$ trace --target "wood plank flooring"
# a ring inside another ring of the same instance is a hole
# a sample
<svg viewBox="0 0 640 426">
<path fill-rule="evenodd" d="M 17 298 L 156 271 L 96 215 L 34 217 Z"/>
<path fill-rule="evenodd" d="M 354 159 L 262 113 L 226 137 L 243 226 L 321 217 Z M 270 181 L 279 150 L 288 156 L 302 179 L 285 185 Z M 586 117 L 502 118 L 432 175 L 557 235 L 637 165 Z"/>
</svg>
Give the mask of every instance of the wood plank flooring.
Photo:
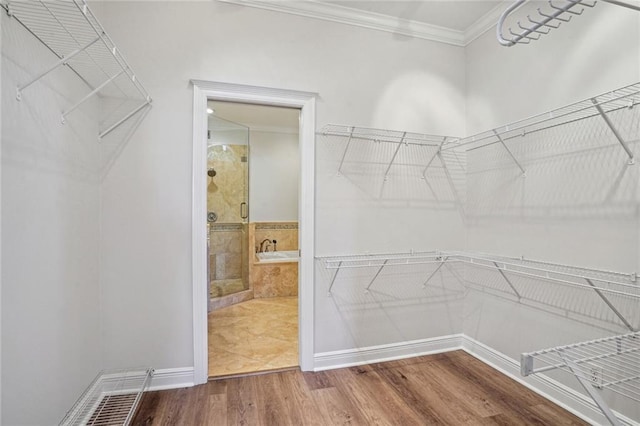
<svg viewBox="0 0 640 426">
<path fill-rule="evenodd" d="M 137 425 L 297 425 L 532 425 L 587 425 L 583 421 L 462 351 L 314 373 L 296 370 L 212 381 L 197 387 L 146 393 L 133 423 Z"/>
</svg>

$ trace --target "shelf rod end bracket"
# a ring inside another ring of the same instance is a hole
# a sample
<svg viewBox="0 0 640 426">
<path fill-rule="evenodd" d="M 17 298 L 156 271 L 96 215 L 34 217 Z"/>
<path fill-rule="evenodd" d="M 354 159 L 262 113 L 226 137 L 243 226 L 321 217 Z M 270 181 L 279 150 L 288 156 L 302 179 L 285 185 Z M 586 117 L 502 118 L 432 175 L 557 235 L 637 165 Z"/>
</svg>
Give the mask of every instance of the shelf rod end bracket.
<svg viewBox="0 0 640 426">
<path fill-rule="evenodd" d="M 356 127 L 350 127 L 349 131 L 349 135 L 348 139 L 347 144 L 343 153 L 338 170 L 338 176 L 340 176 L 342 172 L 341 172 L 343 165 L 345 159 L 352 139 L 355 128 Z"/>
<path fill-rule="evenodd" d="M 497 130 L 493 129 L 493 132 L 498 140 L 502 145 L 505 149 L 509 155 L 516 164 L 521 171 L 523 176 L 526 176 L 526 172 L 525 170 L 520 163 L 516 158 L 511 151 L 507 146 L 497 131 Z"/>
<path fill-rule="evenodd" d="M 627 154 L 629 158 L 628 164 L 631 165 L 635 164 L 635 161 L 633 153 L 626 142 L 622 137 L 601 106 L 597 101 L 596 98 L 591 98 L 591 101 L 598 112 L 612 132 L 617 140 L 623 148 Z"/>
</svg>

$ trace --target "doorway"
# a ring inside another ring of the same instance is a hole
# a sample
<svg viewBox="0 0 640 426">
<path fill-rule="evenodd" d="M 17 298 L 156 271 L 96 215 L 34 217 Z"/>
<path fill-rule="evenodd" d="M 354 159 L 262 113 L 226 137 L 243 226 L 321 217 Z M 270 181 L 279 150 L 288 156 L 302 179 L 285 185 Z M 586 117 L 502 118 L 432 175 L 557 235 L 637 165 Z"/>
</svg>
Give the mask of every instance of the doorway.
<svg viewBox="0 0 640 426">
<path fill-rule="evenodd" d="M 208 324 L 208 378 L 216 378 L 294 368 L 298 366 L 298 250 L 300 157 L 299 152 L 299 121 L 300 109 L 210 100 L 207 104 L 208 124 L 207 139 L 207 219 L 209 303 Z"/>
<path fill-rule="evenodd" d="M 207 100 L 239 102 L 254 104 L 300 108 L 300 177 L 299 210 L 300 219 L 299 238 L 300 247 L 298 312 L 299 330 L 298 338 L 299 348 L 299 364 L 302 371 L 313 370 L 314 314 L 314 213 L 315 191 L 314 185 L 315 143 L 315 106 L 317 94 L 314 93 L 198 80 L 192 80 L 194 97 L 193 112 L 194 116 L 193 143 L 193 197 L 192 220 L 192 264 L 194 353 L 193 384 L 206 383 L 208 376 L 208 351 L 207 318 L 208 299 L 207 286 L 207 246 L 206 235 L 202 231 L 202 224 L 206 222 L 207 148 Z"/>
</svg>

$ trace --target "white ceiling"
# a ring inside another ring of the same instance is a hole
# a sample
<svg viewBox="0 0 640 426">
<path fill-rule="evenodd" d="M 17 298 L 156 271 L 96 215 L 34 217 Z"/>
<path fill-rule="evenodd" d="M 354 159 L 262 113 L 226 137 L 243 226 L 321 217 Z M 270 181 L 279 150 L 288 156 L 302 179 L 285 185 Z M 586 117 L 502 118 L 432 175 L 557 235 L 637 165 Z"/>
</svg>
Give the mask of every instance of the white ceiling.
<svg viewBox="0 0 640 426">
<path fill-rule="evenodd" d="M 500 15 L 514 0 L 303 0 L 218 0 L 223 2 L 304 16 L 372 29 L 460 46 L 465 46 L 483 33 L 495 26 Z"/>
</svg>

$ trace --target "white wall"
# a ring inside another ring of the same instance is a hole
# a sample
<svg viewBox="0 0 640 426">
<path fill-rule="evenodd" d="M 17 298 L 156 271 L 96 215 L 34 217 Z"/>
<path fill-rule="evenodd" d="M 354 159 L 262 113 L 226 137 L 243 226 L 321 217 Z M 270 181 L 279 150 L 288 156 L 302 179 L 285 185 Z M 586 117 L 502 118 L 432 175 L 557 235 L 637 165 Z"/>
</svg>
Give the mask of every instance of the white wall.
<svg viewBox="0 0 640 426">
<path fill-rule="evenodd" d="M 497 145 L 470 153 L 467 179 L 471 196 L 467 208 L 467 249 L 631 273 L 638 270 L 638 164 L 628 167 L 626 155 L 598 116 L 581 122 L 511 140 L 508 145 L 528 173 L 522 177 L 501 146 Z M 640 20 L 636 12 L 599 2 L 595 10 L 589 10 L 538 41 L 509 48 L 500 47 L 491 31 L 467 47 L 467 125 L 470 132 L 483 131 L 640 81 Z M 515 359 L 519 359 L 520 353 L 628 331 L 594 293 L 577 291 L 567 294 L 563 290 L 544 287 L 547 292 L 544 303 L 525 305 L 471 293 L 465 305 L 464 333 Z M 624 111 L 610 116 L 638 154 L 638 111 Z M 500 276 L 468 268 L 467 278 L 506 285 Z M 631 320 L 638 322 L 637 307 Z M 512 277 L 520 287 L 523 280 Z"/>
<path fill-rule="evenodd" d="M 34 425 L 57 424 L 101 368 L 99 313 L 99 181 L 100 168 L 96 103 L 90 101 L 70 116 L 66 125 L 60 125 L 60 112 L 87 93 L 88 89 L 75 74 L 62 67 L 25 90 L 21 103 L 15 99 L 15 88 L 56 61 L 56 57 L 2 10 L 2 123 L 2 237 L 2 425 Z"/>
<path fill-rule="evenodd" d="M 191 292 L 191 160 L 192 92 L 188 81 L 192 78 L 317 92 L 320 96 L 316 112 L 319 126 L 330 122 L 446 134 L 461 134 L 464 130 L 464 49 L 311 19 L 213 2 L 108 2 L 100 18 L 154 98 L 154 107 L 106 176 L 102 188 L 102 298 L 104 317 L 104 354 L 106 366 L 150 364 L 157 368 L 192 366 L 193 358 Z M 329 144 L 318 141 L 316 254 L 358 250 L 379 251 L 438 246 L 460 246 L 464 235 L 460 220 L 446 211 L 431 211 L 402 199 L 390 204 L 359 194 L 356 186 L 343 180 L 334 181 L 336 170 Z M 432 333 L 422 330 L 429 313 L 422 307 L 408 313 L 396 312 L 391 323 L 382 310 L 375 310 L 366 322 L 339 319 L 325 295 L 316 308 L 317 350 L 346 349 L 354 346 L 404 340 L 404 334 L 390 325 L 397 321 L 408 325 L 407 335 L 427 337 Z M 354 341 L 349 334 L 365 326 L 381 330 L 370 338 Z M 439 218 L 446 219 L 457 227 L 453 232 L 440 231 Z M 453 313 L 458 318 L 447 331 L 459 330 L 460 314 Z M 318 284 L 318 292 L 326 294 L 324 284 Z"/>
<path fill-rule="evenodd" d="M 250 183 L 249 190 L 250 222 L 281 221 L 298 221 L 298 202 L 300 169 L 298 133 L 289 133 L 278 131 L 263 131 L 250 129 L 250 144 L 249 175 Z"/>
<path fill-rule="evenodd" d="M 553 35 L 525 47 L 501 48 L 490 31 L 465 49 L 322 21 L 213 2 L 111 2 L 98 4 L 101 20 L 155 99 L 153 107 L 127 144 L 102 143 L 99 163 L 93 121 L 79 117 L 64 128 L 58 124 L 58 113 L 68 102 L 63 92 L 84 93 L 75 76 L 60 71 L 37 85 L 38 104 L 3 96 L 2 127 L 2 352 L 3 424 L 44 424 L 57 421 L 99 368 L 151 365 L 158 369 L 192 366 L 191 199 L 192 94 L 189 78 L 318 92 L 318 124 L 336 123 L 456 136 L 485 129 L 639 80 L 638 15 L 601 3 L 598 13 L 586 13 Z M 524 159 L 538 165 L 525 184 L 505 173 L 495 179 L 490 166 L 505 159 L 500 153 L 487 153 L 474 171 L 489 178 L 470 180 L 470 189 L 459 193 L 489 193 L 488 204 L 471 198 L 463 221 L 439 166 L 428 172 L 439 198 L 433 199 L 408 162 L 426 159 L 429 153 L 405 150 L 386 183 L 379 178 L 388 150 L 365 145 L 350 154 L 344 174 L 336 174 L 345 143 L 332 137 L 317 136 L 316 250 L 318 255 L 434 249 L 477 249 L 629 271 L 638 270 L 638 220 L 622 210 L 587 209 L 583 217 L 569 217 L 553 204 L 555 215 L 533 217 L 525 207 L 540 200 L 533 196 L 553 187 L 557 166 L 534 157 Z M 332 274 L 319 261 L 316 270 L 316 352 L 342 350 L 464 332 L 515 358 L 523 350 L 572 338 L 580 339 L 604 332 L 593 327 L 557 321 L 546 313 L 473 293 L 464 302 L 454 278 L 443 268 L 425 291 L 420 280 L 434 268 L 387 268 L 365 294 L 376 269 L 347 269 L 335 284 L 331 298 L 326 293 Z M 3 14 L 2 93 L 11 93 L 25 74 L 38 70 L 49 53 Z M 619 158 L 613 152 L 599 172 L 609 180 Z M 638 177 L 633 169 L 624 178 L 625 203 Z M 39 401 L 40 410 L 28 410 L 34 400 Z M 587 180 L 589 168 L 576 174 Z M 602 158 L 597 153 L 588 158 L 593 163 Z M 582 191 L 580 179 L 572 181 Z"/>
</svg>

